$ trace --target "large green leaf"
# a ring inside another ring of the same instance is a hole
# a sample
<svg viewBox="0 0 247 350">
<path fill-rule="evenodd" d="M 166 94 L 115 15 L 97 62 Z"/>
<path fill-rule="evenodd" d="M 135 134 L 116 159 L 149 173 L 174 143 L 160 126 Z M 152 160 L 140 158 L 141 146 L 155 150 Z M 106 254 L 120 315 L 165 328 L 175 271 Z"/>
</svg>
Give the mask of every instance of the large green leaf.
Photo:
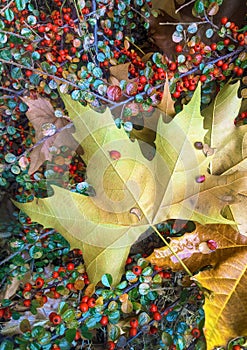
<svg viewBox="0 0 247 350">
<path fill-rule="evenodd" d="M 247 125 L 236 127 L 234 124 L 234 120 L 238 115 L 241 104 L 241 100 L 238 95 L 239 82 L 233 85 L 228 83 L 223 87 L 213 101 L 202 113 L 205 119 L 205 127 L 208 131 L 206 137 L 205 142 L 215 150 L 215 154 L 211 163 L 210 169 L 212 174 L 220 175 L 226 172 L 229 173 L 229 168 L 232 172 L 238 170 L 247 170 L 247 164 L 245 159 L 247 155 L 247 138 L 246 134 L 247 130 Z"/>
<path fill-rule="evenodd" d="M 77 142 L 82 145 L 84 152 L 83 159 L 87 165 L 87 180 L 93 187 L 96 193 L 95 197 L 88 197 L 54 186 L 54 195 L 48 198 L 40 199 L 25 204 L 15 203 L 18 207 L 27 213 L 32 219 L 47 227 L 52 227 L 65 236 L 72 246 L 82 248 L 87 269 L 91 282 L 97 283 L 105 272 L 115 277 L 113 283 L 118 282 L 123 271 L 126 258 L 131 245 L 145 230 L 167 219 L 174 218 L 197 221 L 203 224 L 210 223 L 230 223 L 221 214 L 221 209 L 227 205 L 226 197 L 230 193 L 234 194 L 234 200 L 238 198 L 238 193 L 247 189 L 246 178 L 246 173 L 235 173 L 220 177 L 207 174 L 209 160 L 202 151 L 194 147 L 195 142 L 203 142 L 206 131 L 203 127 L 203 119 L 200 113 L 200 85 L 196 90 L 191 101 L 169 124 L 165 124 L 160 117 L 157 128 L 155 157 L 150 161 L 144 158 L 137 141 L 133 142 L 129 139 L 124 130 L 116 127 L 109 109 L 102 114 L 96 112 L 88 107 L 84 107 L 78 102 L 73 101 L 69 95 L 62 96 L 69 115 L 75 126 L 76 131 L 74 135 Z M 206 182 L 198 183 L 197 178 L 201 175 L 206 175 Z"/>
<path fill-rule="evenodd" d="M 234 85 L 227 83 L 220 91 L 213 102 L 202 113 L 204 117 L 204 124 L 208 131 L 206 137 L 206 142 L 210 147 L 214 149 L 215 154 L 211 162 L 210 169 L 212 174 L 222 175 L 227 175 L 232 174 L 237 171 L 247 171 L 247 125 L 236 127 L 234 124 L 234 120 L 238 115 L 241 104 L 241 100 L 238 96 L 238 89 L 240 84 L 239 82 Z M 247 235 L 246 214 L 247 216 L 247 198 L 243 190 L 237 201 L 232 201 L 232 193 L 229 192 L 228 198 L 229 204 L 224 210 L 224 216 L 235 221 L 236 221 L 238 230 L 242 234 Z"/>
</svg>

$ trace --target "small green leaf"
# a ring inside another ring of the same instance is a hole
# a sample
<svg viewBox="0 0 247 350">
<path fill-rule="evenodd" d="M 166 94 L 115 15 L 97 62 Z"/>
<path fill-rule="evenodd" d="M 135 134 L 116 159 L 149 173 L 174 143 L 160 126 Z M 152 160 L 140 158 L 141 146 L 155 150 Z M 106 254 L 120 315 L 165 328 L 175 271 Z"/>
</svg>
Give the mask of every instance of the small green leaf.
<svg viewBox="0 0 247 350">
<path fill-rule="evenodd" d="M 138 317 L 138 322 L 140 326 L 141 326 L 145 325 L 149 323 L 151 319 L 149 315 L 145 312 L 142 312 Z"/>
<path fill-rule="evenodd" d="M 114 324 L 118 323 L 118 322 L 120 318 L 120 314 L 119 310 L 114 310 L 116 311 L 111 312 L 108 314 L 108 318 L 110 323 Z"/>
<path fill-rule="evenodd" d="M 45 333 L 45 329 L 41 326 L 37 326 L 33 327 L 33 328 L 31 332 L 32 337 L 35 338 L 41 338 Z"/>
<path fill-rule="evenodd" d="M 162 332 L 162 334 L 161 339 L 163 343 L 167 346 L 170 346 L 173 342 L 172 338 L 170 334 L 166 332 Z"/>
<path fill-rule="evenodd" d="M 58 313 L 61 315 L 66 311 L 68 310 L 69 306 L 66 302 L 63 301 L 59 304 L 58 309 Z"/>
<path fill-rule="evenodd" d="M 9 8 L 5 10 L 4 15 L 7 21 L 13 21 L 14 19 L 14 12 L 10 9 Z"/>
<path fill-rule="evenodd" d="M 26 1 L 24 0 L 15 0 L 15 3 L 18 10 L 21 11 L 25 9 L 26 5 Z"/>
<path fill-rule="evenodd" d="M 112 276 L 109 274 L 104 274 L 101 279 L 102 284 L 107 287 L 111 287 L 112 281 Z"/>
<path fill-rule="evenodd" d="M 141 283 L 139 286 L 139 293 L 142 295 L 144 295 L 148 294 L 148 293 L 150 289 L 150 287 L 148 283 Z"/>
<path fill-rule="evenodd" d="M 68 342 L 72 343 L 72 342 L 75 338 L 76 333 L 76 329 L 72 328 L 74 329 L 67 329 L 65 332 L 65 337 Z"/>
<path fill-rule="evenodd" d="M 69 309 L 63 313 L 62 316 L 63 320 L 66 322 L 70 322 L 74 320 L 75 318 L 75 311 L 71 309 Z"/>
<path fill-rule="evenodd" d="M 14 348 L 14 344 L 9 340 L 3 340 L 3 341 L 0 345 L 0 350 L 13 350 Z"/>
<path fill-rule="evenodd" d="M 109 338 L 113 341 L 117 340 L 120 335 L 120 328 L 118 326 L 114 325 L 110 325 L 110 329 L 108 331 Z"/>
</svg>

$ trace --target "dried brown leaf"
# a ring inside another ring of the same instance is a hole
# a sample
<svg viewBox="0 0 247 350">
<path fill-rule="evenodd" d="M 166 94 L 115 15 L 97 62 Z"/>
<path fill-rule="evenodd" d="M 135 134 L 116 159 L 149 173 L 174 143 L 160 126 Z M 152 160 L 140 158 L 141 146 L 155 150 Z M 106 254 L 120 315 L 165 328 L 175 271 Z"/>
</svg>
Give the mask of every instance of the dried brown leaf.
<svg viewBox="0 0 247 350">
<path fill-rule="evenodd" d="M 212 293 L 209 299 L 207 297 L 204 307 L 206 320 L 204 329 L 207 343 L 207 348 L 212 349 L 216 346 L 224 345 L 232 338 L 237 336 L 246 335 L 247 329 L 246 316 L 247 318 L 247 296 L 246 292 L 247 274 L 247 237 L 240 234 L 228 225 L 197 225 L 196 229 L 191 233 L 186 233 L 183 237 L 171 239 L 170 245 L 176 252 L 190 270 L 194 272 L 206 266 L 212 266 L 212 269 L 200 272 L 193 278 Z M 175 271 L 183 269 L 178 261 L 171 253 L 167 247 L 155 250 L 147 260 L 159 266 L 171 267 Z M 217 246 L 216 250 L 206 250 L 205 243 L 208 247 Z"/>
<path fill-rule="evenodd" d="M 161 102 L 157 106 L 162 112 L 169 116 L 173 117 L 176 113 L 174 106 L 175 102 L 172 98 L 171 95 L 169 88 L 169 84 L 167 74 L 166 77 L 166 81 L 164 87 L 162 98 Z"/>
<path fill-rule="evenodd" d="M 26 114 L 31 123 L 32 123 L 35 130 L 36 143 L 44 137 L 44 135 L 42 132 L 42 125 L 46 123 L 50 123 L 54 125 L 58 129 L 62 128 L 70 122 L 64 118 L 57 118 L 54 113 L 54 110 L 51 104 L 47 99 L 43 98 L 31 99 L 30 97 L 26 97 L 22 100 L 29 106 L 28 110 Z M 50 137 L 32 150 L 30 156 L 31 160 L 30 163 L 29 174 L 33 173 L 47 160 L 52 161 L 52 155 L 50 151 L 50 147 L 54 146 L 58 148 L 62 146 L 67 146 L 73 150 L 77 150 L 78 144 L 72 136 L 72 129 L 66 129 Z"/>
<path fill-rule="evenodd" d="M 109 70 L 110 70 L 110 75 L 116 78 L 118 81 L 125 80 L 128 82 L 130 82 L 134 80 L 135 79 L 129 79 L 128 76 L 128 71 L 130 64 L 131 63 L 125 63 L 123 64 L 119 64 L 115 66 L 111 66 Z"/>
</svg>

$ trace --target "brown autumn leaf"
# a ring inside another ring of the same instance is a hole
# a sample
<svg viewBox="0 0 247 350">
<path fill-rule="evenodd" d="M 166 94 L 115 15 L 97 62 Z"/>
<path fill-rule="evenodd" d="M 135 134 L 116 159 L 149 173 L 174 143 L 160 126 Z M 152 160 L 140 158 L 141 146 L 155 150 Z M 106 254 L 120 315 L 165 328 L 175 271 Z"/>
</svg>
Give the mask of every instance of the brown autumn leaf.
<svg viewBox="0 0 247 350">
<path fill-rule="evenodd" d="M 162 98 L 160 104 L 157 105 L 158 110 L 159 108 L 167 117 L 167 115 L 173 117 L 176 113 L 174 106 L 175 102 L 172 98 L 169 88 L 169 84 L 167 74 L 166 75 L 166 81 L 164 87 Z"/>
<path fill-rule="evenodd" d="M 45 126 L 52 127 L 56 130 L 65 126 L 70 122 L 64 118 L 57 118 L 54 113 L 54 109 L 50 102 L 47 99 L 38 97 L 37 99 L 33 99 L 29 97 L 26 97 L 22 100 L 29 106 L 28 111 L 25 113 L 32 124 L 35 130 L 35 137 L 37 142 L 46 136 L 47 132 L 49 135 L 49 130 L 42 130 Z M 52 161 L 52 154 L 50 151 L 50 147 L 54 146 L 58 148 L 62 146 L 67 146 L 73 150 L 77 150 L 78 144 L 72 136 L 72 128 L 66 129 L 51 136 L 46 140 L 31 151 L 30 156 L 31 161 L 30 162 L 29 174 L 33 173 L 47 160 Z"/>
<path fill-rule="evenodd" d="M 118 81 L 125 80 L 128 82 L 133 81 L 133 79 L 129 79 L 128 76 L 128 70 L 130 65 L 129 61 L 128 63 L 120 64 L 113 66 L 110 67 L 109 72 L 110 70 L 110 75 L 116 78 Z"/>
<path fill-rule="evenodd" d="M 170 245 L 180 258 L 193 273 L 206 266 L 212 266 L 212 268 L 198 273 L 192 278 L 212 293 L 207 299 L 204 306 L 205 316 L 205 325 L 204 330 L 207 343 L 207 348 L 210 350 L 217 346 L 224 346 L 231 338 L 246 335 L 247 331 L 247 295 L 246 291 L 247 275 L 247 237 L 241 235 L 229 225 L 207 225 L 203 226 L 198 224 L 195 230 L 191 233 L 187 233 L 181 237 L 171 239 Z M 165 248 L 157 249 L 146 259 L 150 262 L 159 266 L 171 267 L 175 271 L 182 270 L 182 267 L 176 258 L 171 253 L 168 248 L 164 247 Z M 214 246 L 216 250 L 211 250 Z"/>
</svg>

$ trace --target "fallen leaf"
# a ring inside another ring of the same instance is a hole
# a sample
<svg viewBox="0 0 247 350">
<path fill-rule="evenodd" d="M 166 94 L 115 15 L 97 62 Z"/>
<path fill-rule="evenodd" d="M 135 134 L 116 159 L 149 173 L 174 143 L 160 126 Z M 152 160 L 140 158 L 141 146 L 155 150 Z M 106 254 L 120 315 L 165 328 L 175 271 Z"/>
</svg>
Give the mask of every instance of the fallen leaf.
<svg viewBox="0 0 247 350">
<path fill-rule="evenodd" d="M 210 157 L 205 157 L 204 153 L 194 147 L 194 142 L 203 142 L 206 131 L 203 127 L 203 119 L 200 113 L 200 97 L 201 91 L 199 85 L 190 101 L 179 114 L 166 125 L 160 117 L 158 123 L 155 143 L 156 151 L 153 161 L 149 161 L 143 157 L 138 143 L 130 140 L 123 128 L 116 127 L 109 109 L 101 114 L 72 100 L 69 95 L 62 95 L 67 111 L 75 126 L 74 137 L 84 150 L 83 160 L 87 166 L 87 177 L 88 181 L 95 191 L 95 196 L 91 197 L 72 192 L 53 185 L 54 196 L 23 204 L 15 202 L 18 207 L 23 210 L 31 217 L 32 221 L 41 223 L 45 227 L 52 227 L 62 234 L 70 242 L 71 246 L 82 249 L 88 275 L 91 283 L 97 283 L 103 274 L 108 273 L 114 277 L 113 285 L 119 281 L 124 270 L 126 260 L 131 246 L 138 237 L 150 227 L 155 229 L 155 225 L 168 219 L 176 219 L 197 221 L 203 224 L 212 223 L 233 223 L 221 216 L 221 211 L 228 203 L 225 198 L 230 194 L 234 197 L 233 203 L 238 200 L 239 193 L 247 191 L 247 172 L 238 172 L 224 176 L 214 176 L 206 173 Z M 122 157 L 116 160 L 112 159 L 108 153 L 112 150 L 119 151 Z M 196 179 L 205 174 L 207 179 L 200 184 Z M 131 213 L 133 207 L 140 212 L 138 216 Z"/>
<path fill-rule="evenodd" d="M 214 150 L 214 156 L 211 161 L 210 170 L 212 174 L 222 175 L 228 175 L 238 171 L 247 171 L 247 125 L 243 125 L 238 127 L 234 126 L 234 121 L 238 114 L 242 103 L 241 99 L 237 95 L 240 84 L 239 82 L 233 85 L 228 83 L 224 86 L 209 107 L 202 111 L 202 115 L 204 116 L 204 125 L 208 130 L 205 140 Z M 242 192 L 237 202 L 233 200 L 232 204 L 232 195 L 229 191 L 229 196 L 226 196 L 226 200 L 228 199 L 229 204 L 224 210 L 223 215 L 228 218 L 235 221 L 237 225 L 236 227 L 242 235 L 247 235 L 247 225 L 246 221 L 247 211 L 247 196 Z M 226 118 L 226 110 L 229 117 L 230 118 Z"/>
<path fill-rule="evenodd" d="M 130 64 L 131 63 L 125 63 L 123 64 L 119 64 L 115 66 L 111 66 L 109 70 L 110 72 L 110 76 L 112 76 L 118 80 L 118 81 L 125 80 L 128 82 L 131 81 L 133 81 L 133 79 L 129 79 L 128 76 L 128 71 Z"/>
<path fill-rule="evenodd" d="M 220 175 L 224 173 L 229 175 L 229 168 L 232 172 L 238 170 L 247 170 L 247 167 L 243 166 L 242 162 L 247 156 L 247 125 L 236 127 L 234 124 L 234 120 L 237 116 L 239 112 L 241 104 L 241 100 L 237 95 L 239 87 L 239 82 L 233 85 L 227 84 L 223 87 L 210 105 L 201 112 L 204 117 L 204 126 L 208 131 L 205 138 L 205 142 L 212 148 L 216 150 L 210 166 L 210 170 L 212 174 Z M 227 117 L 226 118 L 226 112 L 227 110 Z"/>
<path fill-rule="evenodd" d="M 247 214 L 247 196 L 243 194 L 239 197 L 239 200 L 238 202 L 234 204 L 229 204 L 225 209 L 222 214 L 227 218 L 236 222 L 236 228 L 240 233 L 241 234 L 247 236 L 247 220 L 246 222 Z"/>
<path fill-rule="evenodd" d="M 171 95 L 169 88 L 169 84 L 167 74 L 166 75 L 166 81 L 164 87 L 162 98 L 160 104 L 157 105 L 157 109 L 158 107 L 164 114 L 172 117 L 176 114 L 174 106 L 175 102 L 172 98 Z"/>
<path fill-rule="evenodd" d="M 205 315 L 205 325 L 204 330 L 208 349 L 214 349 L 215 346 L 224 346 L 232 338 L 246 334 L 247 330 L 246 316 L 247 318 L 247 296 L 246 292 L 247 272 L 247 238 L 241 235 L 228 225 L 208 225 L 204 226 L 198 225 L 193 233 L 187 233 L 181 237 L 171 239 L 170 245 L 191 271 L 195 272 L 206 266 L 212 266 L 212 269 L 200 272 L 192 278 L 202 285 L 202 286 L 211 292 L 210 298 L 206 298 L 204 307 Z M 178 260 L 173 256 L 167 247 L 157 249 L 146 259 L 150 262 L 159 266 L 171 267 L 175 272 L 183 269 Z M 214 241 L 218 247 L 214 250 L 209 253 L 202 253 L 203 245 L 207 245 L 209 241 Z"/>
<path fill-rule="evenodd" d="M 23 98 L 23 100 L 28 106 L 28 111 L 25 113 L 32 124 L 35 130 L 35 134 L 36 142 L 40 140 L 45 137 L 45 132 L 42 132 L 42 126 L 49 124 L 54 127 L 54 130 L 60 129 L 69 123 L 65 118 L 57 118 L 54 113 L 54 110 L 51 104 L 47 99 L 43 98 L 32 99 L 28 97 Z M 72 130 L 66 129 L 52 136 L 51 136 L 46 140 L 31 151 L 30 156 L 31 161 L 30 162 L 29 174 L 33 173 L 47 160 L 52 161 L 52 154 L 50 151 L 50 147 L 54 146 L 58 148 L 62 146 L 67 146 L 73 150 L 77 150 L 78 144 L 72 136 Z M 46 132 L 49 133 L 49 130 Z"/>
</svg>

